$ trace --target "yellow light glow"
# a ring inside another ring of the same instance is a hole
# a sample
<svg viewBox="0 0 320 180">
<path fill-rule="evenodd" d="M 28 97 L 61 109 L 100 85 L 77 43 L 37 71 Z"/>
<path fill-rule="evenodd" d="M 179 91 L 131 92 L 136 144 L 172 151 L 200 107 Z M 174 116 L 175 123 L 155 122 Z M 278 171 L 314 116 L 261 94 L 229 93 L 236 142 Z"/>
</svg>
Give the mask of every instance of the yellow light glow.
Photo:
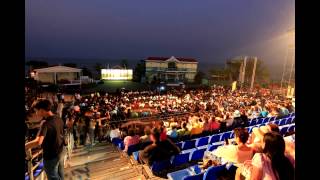
<svg viewBox="0 0 320 180">
<path fill-rule="evenodd" d="M 133 70 L 131 69 L 102 69 L 101 72 L 101 79 L 108 80 L 132 80 Z"/>
</svg>

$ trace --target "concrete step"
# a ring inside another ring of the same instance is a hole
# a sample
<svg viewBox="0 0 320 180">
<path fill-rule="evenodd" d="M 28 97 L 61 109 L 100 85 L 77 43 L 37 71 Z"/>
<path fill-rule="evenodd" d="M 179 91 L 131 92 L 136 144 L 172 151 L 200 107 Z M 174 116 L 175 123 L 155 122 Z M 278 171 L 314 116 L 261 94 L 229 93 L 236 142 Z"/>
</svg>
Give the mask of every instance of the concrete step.
<svg viewBox="0 0 320 180">
<path fill-rule="evenodd" d="M 92 151 L 88 151 L 83 147 L 79 148 L 71 158 L 69 162 L 69 167 L 65 169 L 65 179 L 68 180 L 80 179 L 83 180 L 87 179 L 90 180 L 131 180 L 145 180 L 145 178 L 137 167 L 133 166 L 129 159 L 121 154 L 122 153 L 117 150 L 118 149 L 110 144 L 106 143 L 104 144 L 100 144 L 92 148 Z"/>
</svg>

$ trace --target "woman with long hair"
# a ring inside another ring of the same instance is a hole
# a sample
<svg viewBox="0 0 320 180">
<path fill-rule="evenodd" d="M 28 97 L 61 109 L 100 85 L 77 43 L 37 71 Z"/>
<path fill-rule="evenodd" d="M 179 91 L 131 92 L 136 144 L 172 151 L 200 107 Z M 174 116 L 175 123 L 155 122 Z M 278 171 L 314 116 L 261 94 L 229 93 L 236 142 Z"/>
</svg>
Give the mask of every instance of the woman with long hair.
<svg viewBox="0 0 320 180">
<path fill-rule="evenodd" d="M 283 138 L 280 134 L 273 132 L 269 132 L 264 135 L 263 144 L 262 143 L 263 148 L 263 152 L 255 154 L 249 166 L 245 163 L 244 167 L 240 167 L 237 171 L 235 180 L 243 179 L 258 180 L 294 180 L 294 168 L 290 161 L 285 155 L 285 142 Z"/>
</svg>

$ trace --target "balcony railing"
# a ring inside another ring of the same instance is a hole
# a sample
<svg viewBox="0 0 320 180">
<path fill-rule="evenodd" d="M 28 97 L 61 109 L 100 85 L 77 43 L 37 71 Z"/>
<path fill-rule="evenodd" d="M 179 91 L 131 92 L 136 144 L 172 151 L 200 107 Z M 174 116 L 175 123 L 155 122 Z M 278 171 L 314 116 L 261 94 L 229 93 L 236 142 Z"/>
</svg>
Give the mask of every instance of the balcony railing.
<svg viewBox="0 0 320 180">
<path fill-rule="evenodd" d="M 162 68 L 153 67 L 149 68 L 146 68 L 147 71 L 187 71 L 185 72 L 190 71 L 196 71 L 195 69 L 183 68 Z"/>
</svg>

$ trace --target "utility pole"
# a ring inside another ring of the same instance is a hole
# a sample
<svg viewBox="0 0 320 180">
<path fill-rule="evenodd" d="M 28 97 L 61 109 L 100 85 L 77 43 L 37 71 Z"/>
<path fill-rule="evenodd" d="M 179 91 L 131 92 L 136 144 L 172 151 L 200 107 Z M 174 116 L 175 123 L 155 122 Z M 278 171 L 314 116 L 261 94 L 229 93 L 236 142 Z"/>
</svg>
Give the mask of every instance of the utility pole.
<svg viewBox="0 0 320 180">
<path fill-rule="evenodd" d="M 240 76 L 241 74 L 240 79 L 240 89 L 242 89 L 245 79 L 245 75 L 246 67 L 247 56 L 245 56 L 244 59 L 243 64 L 242 62 L 240 69 L 241 67 L 240 72 Z"/>
<path fill-rule="evenodd" d="M 251 85 L 250 89 L 253 90 L 253 86 L 255 78 L 256 67 L 257 61 L 257 57 L 255 57 L 254 62 L 253 73 L 252 74 Z"/>
</svg>

